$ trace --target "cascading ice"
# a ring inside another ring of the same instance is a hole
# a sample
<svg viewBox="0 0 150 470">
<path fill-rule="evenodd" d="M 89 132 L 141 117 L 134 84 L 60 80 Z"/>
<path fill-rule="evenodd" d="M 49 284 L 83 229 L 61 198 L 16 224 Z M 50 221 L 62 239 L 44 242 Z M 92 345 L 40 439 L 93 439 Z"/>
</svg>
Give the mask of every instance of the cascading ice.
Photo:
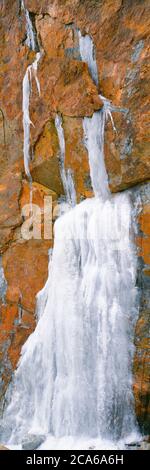
<svg viewBox="0 0 150 470">
<path fill-rule="evenodd" d="M 35 434 L 50 433 L 56 437 L 67 436 L 82 436 L 116 438 L 127 436 L 134 428 L 134 419 L 131 377 L 131 363 L 133 351 L 133 329 L 136 317 L 135 300 L 136 295 L 135 282 L 135 255 L 130 237 L 131 221 L 131 206 L 127 194 L 120 194 L 104 202 L 101 198 L 86 200 L 58 219 L 55 225 L 55 241 L 50 273 L 47 283 L 47 300 L 44 296 L 44 311 L 34 333 L 28 339 L 22 350 L 21 360 L 15 373 L 11 400 L 5 412 L 4 418 L 10 429 L 10 442 L 19 442 L 27 432 Z"/>
</svg>

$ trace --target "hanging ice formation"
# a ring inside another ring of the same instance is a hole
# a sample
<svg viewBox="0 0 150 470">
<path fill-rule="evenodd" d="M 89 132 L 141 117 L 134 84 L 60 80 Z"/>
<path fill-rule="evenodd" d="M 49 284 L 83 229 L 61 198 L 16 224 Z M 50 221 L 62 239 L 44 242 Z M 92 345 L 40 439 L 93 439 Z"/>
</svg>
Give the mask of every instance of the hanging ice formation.
<svg viewBox="0 0 150 470">
<path fill-rule="evenodd" d="M 29 110 L 30 102 L 31 87 L 32 77 L 34 77 L 39 95 L 40 95 L 40 85 L 37 74 L 38 63 L 41 57 L 41 53 L 37 51 L 35 60 L 32 64 L 28 66 L 23 80 L 23 119 L 24 141 L 24 163 L 25 173 L 31 182 L 31 177 L 29 165 L 30 161 L 30 126 L 33 125 L 30 118 L 30 114 Z M 22 0 L 22 9 L 24 10 L 26 19 L 26 28 L 27 36 L 26 43 L 31 50 L 36 51 L 36 42 L 31 20 L 29 14 L 28 10 L 26 10 L 24 6 L 24 2 Z"/>
<path fill-rule="evenodd" d="M 90 36 L 87 34 L 84 36 L 83 37 L 80 31 L 78 32 L 79 36 L 79 41 L 80 55 L 82 60 L 87 63 L 89 70 L 90 73 L 96 85 L 98 85 L 98 73 L 96 60 L 95 55 L 94 45 L 92 40 Z"/>
<path fill-rule="evenodd" d="M 57 115 L 56 114 L 55 123 L 55 124 L 57 131 L 59 141 L 60 151 L 60 169 L 61 177 L 66 197 L 66 200 L 70 207 L 71 205 L 72 207 L 76 205 L 76 193 L 73 178 L 70 169 L 65 170 L 65 140 L 64 133 L 61 116 Z"/>
<path fill-rule="evenodd" d="M 104 129 L 106 117 L 110 114 L 110 103 L 104 99 L 104 109 L 94 114 L 92 118 L 85 118 L 83 122 L 86 144 L 88 150 L 91 176 L 95 197 L 88 199 L 77 205 L 55 221 L 55 239 L 51 267 L 45 289 L 39 299 L 39 320 L 36 328 L 23 347 L 19 364 L 14 376 L 9 403 L 4 413 L 5 429 L 9 436 L 9 442 L 20 442 L 27 433 L 51 435 L 57 438 L 66 437 L 66 450 L 69 436 L 91 439 L 101 438 L 114 439 L 124 438 L 135 429 L 135 421 L 132 390 L 133 333 L 137 314 L 135 281 L 136 271 L 136 256 L 131 234 L 132 220 L 132 210 L 129 195 L 124 193 L 113 196 L 109 192 L 107 175 L 104 163 Z M 55 121 L 59 137 L 62 162 L 62 177 L 67 194 L 68 189 L 63 164 L 65 145 L 61 121 L 57 116 Z M 88 62 L 95 75 L 95 66 L 92 62 L 93 58 L 89 55 Z M 80 35 L 80 44 L 82 44 L 82 59 L 87 60 L 83 50 L 83 42 Z M 75 191 L 70 189 L 69 196 L 73 200 Z"/>
</svg>

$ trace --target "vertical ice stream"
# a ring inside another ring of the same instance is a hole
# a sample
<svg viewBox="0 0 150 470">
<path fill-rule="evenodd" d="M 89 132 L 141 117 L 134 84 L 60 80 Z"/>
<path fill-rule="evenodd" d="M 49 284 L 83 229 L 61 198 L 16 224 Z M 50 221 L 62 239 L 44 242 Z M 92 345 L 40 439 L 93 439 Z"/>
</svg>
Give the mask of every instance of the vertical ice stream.
<svg viewBox="0 0 150 470">
<path fill-rule="evenodd" d="M 28 47 L 32 50 L 34 50 L 36 49 L 35 38 L 32 24 L 28 10 L 25 8 L 24 1 L 22 0 L 21 5 L 22 11 L 24 11 L 26 19 L 26 28 L 27 36 L 26 43 Z"/>
<path fill-rule="evenodd" d="M 30 161 L 30 125 L 34 125 L 31 121 L 30 116 L 30 112 L 29 110 L 30 104 L 31 86 L 32 78 L 34 78 L 36 82 L 37 90 L 40 97 L 40 85 L 37 74 L 38 63 L 41 57 L 41 53 L 37 51 L 36 57 L 33 63 L 27 67 L 27 69 L 23 81 L 23 99 L 22 103 L 23 113 L 23 119 L 24 141 L 24 149 L 23 147 L 24 155 L 24 163 L 25 173 L 31 182 L 31 177 L 29 165 Z M 26 23 L 26 31 L 27 35 L 26 44 L 31 50 L 36 51 L 36 42 L 34 33 L 31 20 L 29 14 L 28 10 L 25 8 L 23 0 L 22 1 L 22 9 L 25 13 Z"/>
<path fill-rule="evenodd" d="M 79 44 L 81 59 L 85 62 L 87 63 L 89 70 L 95 84 L 98 85 L 98 73 L 96 60 L 94 46 L 93 42 L 90 36 L 87 34 L 84 36 L 83 37 L 80 31 L 78 32 L 79 36 Z"/>
<path fill-rule="evenodd" d="M 66 197 L 66 202 L 72 207 L 76 205 L 76 193 L 73 178 L 70 169 L 65 170 L 65 140 L 63 127 L 62 120 L 61 116 L 57 114 L 55 118 L 55 124 L 58 136 L 60 151 L 60 169 L 61 177 Z"/>
<path fill-rule="evenodd" d="M 111 112 L 111 103 L 104 97 L 100 95 L 101 99 L 103 102 L 103 108 L 99 111 L 95 112 L 91 118 L 84 117 L 83 122 L 83 127 L 84 131 L 85 145 L 88 151 L 91 180 L 93 189 L 96 196 L 100 196 L 106 199 L 110 195 L 108 183 L 108 178 L 105 166 L 104 157 L 104 139 L 105 125 L 109 117 L 110 118 L 114 131 L 115 128 Z M 79 40 L 79 47 L 81 59 L 88 65 L 89 71 L 96 85 L 98 85 L 98 72 L 93 42 L 91 38 L 87 33 L 84 37 L 80 31 L 78 32 Z"/>
<path fill-rule="evenodd" d="M 30 126 L 34 124 L 31 122 L 29 109 L 30 105 L 31 84 L 32 78 L 33 77 L 35 78 L 38 92 L 40 96 L 40 84 L 37 75 L 37 71 L 38 63 L 42 54 L 38 53 L 37 52 L 35 61 L 30 65 L 27 68 L 23 81 L 23 104 L 22 102 L 23 110 L 23 119 L 24 141 L 24 148 L 23 146 L 24 154 L 24 164 L 25 172 L 30 181 L 31 180 L 30 167 L 29 169 L 30 157 Z"/>
</svg>

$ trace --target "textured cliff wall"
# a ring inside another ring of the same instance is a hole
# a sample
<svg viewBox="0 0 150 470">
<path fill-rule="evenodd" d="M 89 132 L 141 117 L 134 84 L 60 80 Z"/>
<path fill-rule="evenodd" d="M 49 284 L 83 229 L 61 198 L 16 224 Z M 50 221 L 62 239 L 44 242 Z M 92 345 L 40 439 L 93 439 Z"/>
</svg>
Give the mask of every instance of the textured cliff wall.
<svg viewBox="0 0 150 470">
<path fill-rule="evenodd" d="M 139 252 L 139 269 L 138 284 L 140 288 L 140 314 L 136 329 L 135 343 L 136 347 L 134 366 L 134 387 L 137 416 L 145 431 L 148 431 L 148 420 L 149 392 L 148 385 L 149 367 L 148 344 L 150 268 L 150 231 L 149 226 L 150 190 L 146 183 L 150 177 L 148 122 L 149 36 L 149 1 L 133 0 L 42 0 L 24 0 L 25 6 L 29 10 L 37 42 L 43 54 L 38 64 L 38 76 L 41 87 L 41 96 L 39 97 L 34 80 L 30 108 L 30 115 L 35 127 L 31 127 L 31 153 L 33 157 L 31 164 L 31 172 L 33 180 L 33 202 L 43 209 L 44 196 L 51 195 L 54 205 L 63 192 L 59 166 L 59 144 L 54 122 L 56 111 L 62 114 L 66 145 L 66 168 L 72 169 L 78 200 L 92 195 L 90 183 L 88 159 L 83 140 L 82 116 L 89 116 L 102 105 L 99 93 L 112 100 L 113 104 L 124 109 L 125 113 L 116 113 L 114 117 L 117 133 L 112 132 L 111 122 L 107 124 L 105 139 L 105 156 L 110 188 L 114 192 L 136 186 L 133 194 L 141 194 L 142 204 L 139 220 L 139 232 L 137 238 L 137 244 Z M 0 357 L 1 361 L 1 395 L 2 397 L 18 360 L 21 346 L 34 327 L 35 295 L 43 286 L 47 278 L 48 250 L 52 245 L 52 240 L 40 239 L 24 240 L 21 235 L 23 220 L 21 209 L 29 200 L 29 185 L 25 177 L 23 161 L 22 90 L 22 82 L 27 66 L 34 61 L 34 53 L 30 51 L 26 44 L 25 14 L 21 7 L 21 2 L 16 0 L 5 0 L 0 3 L 1 18 L 0 35 L 1 63 L 0 70 L 0 211 L 1 281 L 0 285 L 1 309 Z M 99 87 L 94 84 L 87 67 L 81 60 L 79 52 L 78 27 L 85 34 L 91 35 L 94 43 L 99 76 Z"/>
</svg>

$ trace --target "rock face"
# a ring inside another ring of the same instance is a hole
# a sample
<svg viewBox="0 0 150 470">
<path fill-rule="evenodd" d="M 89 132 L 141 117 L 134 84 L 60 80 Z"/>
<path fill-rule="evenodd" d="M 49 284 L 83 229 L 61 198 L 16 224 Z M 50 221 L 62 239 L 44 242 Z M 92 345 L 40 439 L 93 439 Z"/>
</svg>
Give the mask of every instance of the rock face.
<svg viewBox="0 0 150 470">
<path fill-rule="evenodd" d="M 35 80 L 32 81 L 32 94 L 30 104 L 30 116 L 32 121 L 30 151 L 33 156 L 30 168 L 33 181 L 33 204 L 40 209 L 36 229 L 38 234 L 37 239 L 32 239 L 32 227 L 29 231 L 31 236 L 26 240 L 22 234 L 22 227 L 24 223 L 24 206 L 30 203 L 30 186 L 24 175 L 23 154 L 22 96 L 22 82 L 27 66 L 33 62 L 35 55 L 26 45 L 25 15 L 18 0 L 6 0 L 0 4 L 1 19 L 0 32 L 1 64 L 0 75 L 0 238 L 1 261 L 0 304 L 1 331 L 0 336 L 1 384 L 0 395 L 3 396 L 19 357 L 21 347 L 34 327 L 35 295 L 43 286 L 47 277 L 48 257 L 48 250 L 52 245 L 52 233 L 49 239 L 45 237 L 43 216 L 45 199 L 48 195 L 52 202 L 52 222 L 55 218 L 55 210 L 57 199 L 65 195 L 60 176 L 59 147 L 58 137 L 54 124 L 56 113 L 61 113 L 66 143 L 65 167 L 72 170 L 78 202 L 84 197 L 93 195 L 90 183 L 88 158 L 83 139 L 82 116 L 91 116 L 94 111 L 100 109 L 102 104 L 99 94 L 111 99 L 114 105 L 123 109 L 124 113 L 115 113 L 114 117 L 117 134 L 112 131 L 111 122 L 107 124 L 105 139 L 105 157 L 111 192 L 116 192 L 142 183 L 142 205 L 139 217 L 139 233 L 137 237 L 137 245 L 139 253 L 139 277 L 138 281 L 141 294 L 141 307 L 135 335 L 134 390 L 137 415 L 143 430 L 148 432 L 149 426 L 147 415 L 149 403 L 148 377 L 149 369 L 148 346 L 148 328 L 150 308 L 148 299 L 150 272 L 150 231 L 149 227 L 150 191 L 146 183 L 150 177 L 150 165 L 148 143 L 148 93 L 149 65 L 148 61 L 149 27 L 149 1 L 133 0 L 64 0 L 24 0 L 25 7 L 29 10 L 35 33 L 42 55 L 38 65 L 38 76 L 41 88 L 41 96 L 37 92 Z M 81 61 L 79 50 L 78 28 L 83 35 L 88 34 L 93 38 L 98 69 L 99 83 L 97 88 L 91 77 L 87 65 Z M 41 220 L 42 231 L 40 236 L 38 229 Z"/>
<path fill-rule="evenodd" d="M 34 450 L 38 448 L 44 441 L 45 440 L 45 436 L 37 435 L 39 436 L 27 434 L 22 442 L 22 450 Z"/>
<path fill-rule="evenodd" d="M 135 337 L 135 343 L 136 349 L 134 361 L 134 374 L 135 372 L 134 390 L 137 416 L 142 429 L 146 434 L 149 433 L 150 427 L 150 404 L 149 395 L 150 373 L 150 347 L 149 340 L 150 296 L 150 223 L 150 200 L 149 195 L 150 187 L 149 184 L 144 194 L 142 194 L 143 203 L 143 207 L 139 217 L 139 234 L 137 239 L 137 243 L 139 247 L 139 286 L 141 290 L 141 302 L 139 318 L 136 328 Z"/>
</svg>

